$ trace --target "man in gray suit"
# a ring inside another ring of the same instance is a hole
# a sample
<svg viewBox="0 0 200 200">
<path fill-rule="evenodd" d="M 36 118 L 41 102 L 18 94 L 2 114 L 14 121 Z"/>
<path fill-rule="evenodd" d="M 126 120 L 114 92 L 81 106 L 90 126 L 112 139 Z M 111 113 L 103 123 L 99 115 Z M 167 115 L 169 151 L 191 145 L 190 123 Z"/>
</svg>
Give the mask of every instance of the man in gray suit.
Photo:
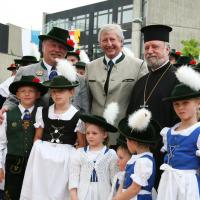
<svg viewBox="0 0 200 200">
<path fill-rule="evenodd" d="M 70 38 L 68 31 L 57 27 L 53 27 L 47 35 L 40 35 L 39 38 L 42 43 L 42 48 L 43 58 L 41 62 L 34 64 L 29 65 L 25 67 L 20 68 L 17 73 L 14 81 L 18 81 L 22 76 L 31 75 L 37 76 L 42 82 L 50 79 L 51 75 L 57 74 L 55 67 L 56 65 L 56 58 L 64 59 L 68 51 L 73 51 L 73 42 Z M 74 97 L 72 100 L 72 104 L 78 109 L 82 112 L 88 112 L 89 108 L 88 97 L 88 92 L 87 92 L 85 80 L 81 77 L 77 75 L 77 80 L 81 84 L 76 88 Z M 9 95 L 3 107 L 0 112 L 0 120 L 2 117 L 2 113 L 11 108 L 16 104 L 18 104 L 17 98 L 13 95 Z M 38 103 L 38 105 L 47 106 L 49 102 L 49 96 L 47 93 Z"/>
<path fill-rule="evenodd" d="M 146 65 L 143 61 L 130 55 L 124 54 L 122 49 L 124 40 L 123 32 L 120 26 L 116 24 L 107 24 L 102 27 L 99 33 L 98 39 L 101 48 L 105 54 L 105 56 L 99 58 L 89 63 L 86 67 L 86 80 L 88 81 L 89 93 L 90 93 L 91 113 L 102 116 L 105 108 L 110 102 L 118 102 L 120 111 L 115 124 L 116 126 L 125 115 L 129 100 L 132 89 L 137 80 L 148 72 Z M 119 135 L 110 133 L 110 145 L 116 145 L 116 139 Z"/>
</svg>

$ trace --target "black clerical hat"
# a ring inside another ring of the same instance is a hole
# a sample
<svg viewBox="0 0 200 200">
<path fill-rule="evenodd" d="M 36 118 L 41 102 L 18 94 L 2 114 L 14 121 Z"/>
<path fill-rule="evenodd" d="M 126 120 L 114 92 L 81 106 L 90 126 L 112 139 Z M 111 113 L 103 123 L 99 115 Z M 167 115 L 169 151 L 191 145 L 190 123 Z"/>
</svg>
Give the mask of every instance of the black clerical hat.
<svg viewBox="0 0 200 200">
<path fill-rule="evenodd" d="M 153 40 L 157 40 L 162 41 L 169 42 L 169 32 L 173 31 L 172 30 L 172 28 L 168 26 L 164 25 L 150 25 L 143 27 L 141 30 L 141 31 L 144 35 L 144 42 L 152 41 Z"/>
</svg>

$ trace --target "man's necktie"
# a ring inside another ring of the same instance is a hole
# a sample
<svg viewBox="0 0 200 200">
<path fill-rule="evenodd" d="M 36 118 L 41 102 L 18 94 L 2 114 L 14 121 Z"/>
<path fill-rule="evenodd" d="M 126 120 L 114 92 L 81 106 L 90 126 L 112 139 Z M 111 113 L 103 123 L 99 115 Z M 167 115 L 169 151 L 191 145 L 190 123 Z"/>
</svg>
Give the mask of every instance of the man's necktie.
<svg viewBox="0 0 200 200">
<path fill-rule="evenodd" d="M 53 68 L 52 66 L 51 71 L 49 75 L 49 80 L 51 80 L 59 74 L 57 72 L 54 66 Z"/>
<path fill-rule="evenodd" d="M 104 87 L 104 90 L 107 96 L 107 93 L 109 85 L 109 80 L 110 74 L 112 70 L 112 68 L 114 65 L 113 61 L 111 59 L 108 63 L 109 68 L 107 72 L 107 76 Z"/>
<path fill-rule="evenodd" d="M 31 120 L 31 115 L 28 109 L 25 109 L 24 113 L 23 120 Z"/>
</svg>

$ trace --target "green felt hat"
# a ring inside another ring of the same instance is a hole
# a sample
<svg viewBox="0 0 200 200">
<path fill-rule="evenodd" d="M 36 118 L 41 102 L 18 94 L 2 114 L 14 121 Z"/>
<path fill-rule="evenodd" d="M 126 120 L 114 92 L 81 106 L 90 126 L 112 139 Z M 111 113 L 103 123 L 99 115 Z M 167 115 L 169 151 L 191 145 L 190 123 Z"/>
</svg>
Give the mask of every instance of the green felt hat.
<svg viewBox="0 0 200 200">
<path fill-rule="evenodd" d="M 72 82 L 68 80 L 68 79 L 63 76 L 60 75 L 55 77 L 51 80 L 50 80 L 43 82 L 43 85 L 49 88 L 60 89 L 68 89 L 76 87 L 80 84 L 79 83 L 78 81 Z"/>
<path fill-rule="evenodd" d="M 87 114 L 81 114 L 79 117 L 81 120 L 87 123 L 95 124 L 96 125 L 105 129 L 106 131 L 111 132 L 117 132 L 117 128 L 116 128 L 112 125 L 107 122 L 105 118 L 95 115 Z"/>
<path fill-rule="evenodd" d="M 142 143 L 148 144 L 152 144 L 156 143 L 161 139 L 160 132 L 161 128 L 159 124 L 155 120 L 151 119 L 146 129 L 142 130 L 140 130 L 132 129 L 128 124 L 128 118 L 123 118 L 119 123 L 118 128 L 121 134 L 125 137 L 132 140 Z"/>
<path fill-rule="evenodd" d="M 38 36 L 41 41 L 48 39 L 51 39 L 56 41 L 66 46 L 66 49 L 69 51 L 73 51 L 74 49 L 74 44 L 73 40 L 70 39 L 70 36 L 68 30 L 62 29 L 63 28 L 54 27 L 45 35 L 40 35 Z"/>
<path fill-rule="evenodd" d="M 45 94 L 48 90 L 48 88 L 47 88 L 40 83 L 40 79 L 38 77 L 30 76 L 22 76 L 20 80 L 19 81 L 15 81 L 9 86 L 9 90 L 12 94 L 16 95 L 16 93 L 20 87 L 27 86 L 31 86 L 35 87 L 40 91 L 41 95 L 41 96 Z"/>
<path fill-rule="evenodd" d="M 80 59 L 80 50 L 78 49 L 75 51 L 68 51 L 66 57 L 67 59 L 67 56 L 75 56 L 79 61 Z"/>
<path fill-rule="evenodd" d="M 13 62 L 8 68 L 7 66 L 7 70 L 12 71 L 16 70 L 20 67 L 16 66 Z"/>
<path fill-rule="evenodd" d="M 20 64 L 18 65 L 25 66 L 31 64 L 37 63 L 40 61 L 37 61 L 36 57 L 32 56 L 24 56 L 20 59 L 16 59 L 14 60 L 15 64 Z"/>
<path fill-rule="evenodd" d="M 81 69 L 85 69 L 86 63 L 84 62 L 80 62 L 82 61 L 75 63 L 76 68 Z"/>
<path fill-rule="evenodd" d="M 181 56 L 181 52 L 176 51 L 176 49 L 171 49 L 170 52 L 170 56 L 174 57 L 176 61 L 177 60 L 179 60 L 177 59 Z"/>
<path fill-rule="evenodd" d="M 175 62 L 174 66 L 179 67 L 183 65 L 189 65 L 192 60 L 192 58 L 188 56 L 179 56 L 179 59 L 178 57 L 176 64 Z"/>
<path fill-rule="evenodd" d="M 163 98 L 163 101 L 175 101 L 179 100 L 190 99 L 195 98 L 200 96 L 200 91 L 196 91 L 194 90 L 182 83 L 178 84 L 177 84 L 172 91 L 169 97 Z"/>
</svg>

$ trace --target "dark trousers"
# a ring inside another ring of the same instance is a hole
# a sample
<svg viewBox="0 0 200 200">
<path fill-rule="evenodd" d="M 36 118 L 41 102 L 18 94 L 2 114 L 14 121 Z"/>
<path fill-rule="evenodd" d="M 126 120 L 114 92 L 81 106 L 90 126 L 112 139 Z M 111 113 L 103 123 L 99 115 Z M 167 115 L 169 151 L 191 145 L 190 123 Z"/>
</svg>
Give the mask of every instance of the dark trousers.
<svg viewBox="0 0 200 200">
<path fill-rule="evenodd" d="M 27 158 L 21 157 L 22 156 L 9 155 L 9 153 L 6 157 L 5 170 L 5 186 L 4 199 L 7 200 L 19 200 L 22 186 L 25 170 L 27 162 Z"/>
</svg>

